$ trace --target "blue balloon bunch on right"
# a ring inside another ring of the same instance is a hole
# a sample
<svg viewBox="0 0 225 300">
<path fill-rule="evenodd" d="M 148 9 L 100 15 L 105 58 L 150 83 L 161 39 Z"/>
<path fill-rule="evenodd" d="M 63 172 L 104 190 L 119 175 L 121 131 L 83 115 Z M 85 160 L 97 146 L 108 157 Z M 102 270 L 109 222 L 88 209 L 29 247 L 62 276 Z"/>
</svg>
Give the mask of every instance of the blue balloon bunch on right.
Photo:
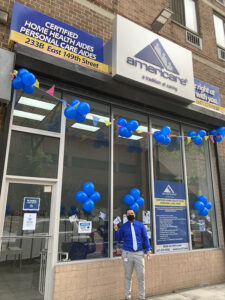
<svg viewBox="0 0 225 300">
<path fill-rule="evenodd" d="M 80 102 L 79 100 L 75 99 L 73 99 L 70 103 L 70 105 L 65 108 L 64 113 L 65 117 L 69 119 L 74 119 L 78 122 L 81 123 L 85 121 L 86 117 L 86 116 L 90 111 L 90 107 L 88 103 L 86 102 Z"/>
<path fill-rule="evenodd" d="M 223 138 L 225 135 L 225 127 L 220 127 L 217 129 L 211 129 L 209 133 L 209 135 L 213 136 L 215 142 L 221 142 Z"/>
<path fill-rule="evenodd" d="M 188 132 L 187 135 L 187 136 L 192 138 L 190 139 L 197 145 L 201 145 L 203 141 L 203 139 L 206 135 L 206 131 L 204 130 L 199 130 L 196 134 L 196 132 L 192 130 Z"/>
<path fill-rule="evenodd" d="M 171 131 L 170 127 L 166 126 L 165 126 L 159 131 L 155 131 L 153 134 L 154 139 L 159 143 L 161 143 L 167 146 L 168 145 L 171 143 L 171 140 L 169 136 L 168 136 L 171 132 Z"/>
<path fill-rule="evenodd" d="M 124 200 L 124 201 L 128 206 L 129 204 L 129 208 L 133 210 L 135 213 L 138 212 L 140 205 L 141 207 L 144 203 L 144 199 L 141 197 L 140 196 L 140 190 L 136 188 L 132 188 L 129 194 L 125 195 Z"/>
<path fill-rule="evenodd" d="M 137 130 L 137 129 L 139 125 L 137 121 L 136 120 L 132 120 L 128 122 L 127 121 L 127 120 L 123 118 L 119 118 L 117 121 L 117 125 L 120 127 L 118 132 L 121 137 L 129 138 L 133 135 L 133 131 Z"/>
<path fill-rule="evenodd" d="M 77 201 L 83 203 L 83 210 L 86 212 L 90 212 L 94 207 L 94 203 L 100 200 L 100 195 L 97 191 L 96 193 L 94 185 L 92 182 L 87 182 L 83 184 L 83 191 L 78 191 L 75 196 Z"/>
<path fill-rule="evenodd" d="M 202 195 L 198 197 L 198 201 L 195 202 L 195 205 L 194 205 L 196 209 L 200 211 L 200 213 L 202 216 L 206 216 L 208 215 L 208 211 L 212 208 L 212 204 L 209 202 L 208 201 L 206 196 Z"/>
<path fill-rule="evenodd" d="M 30 72 L 26 69 L 24 68 L 20 68 L 12 82 L 12 87 L 16 90 L 24 89 L 22 90 L 27 94 L 31 94 L 33 93 L 35 89 L 34 84 L 36 82 L 36 78 L 34 74 Z"/>
</svg>

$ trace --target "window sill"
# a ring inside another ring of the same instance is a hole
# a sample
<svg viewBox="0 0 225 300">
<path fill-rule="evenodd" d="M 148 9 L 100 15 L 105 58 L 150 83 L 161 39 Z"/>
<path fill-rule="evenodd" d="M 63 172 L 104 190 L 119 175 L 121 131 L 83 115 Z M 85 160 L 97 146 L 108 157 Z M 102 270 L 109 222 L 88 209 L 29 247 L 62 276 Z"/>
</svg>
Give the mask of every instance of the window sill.
<svg viewBox="0 0 225 300">
<path fill-rule="evenodd" d="M 189 31 L 194 34 L 200 37 L 201 38 L 202 38 L 200 34 L 197 32 L 196 32 L 189 28 L 174 20 L 171 20 L 171 22 L 177 25 L 185 30 Z"/>
</svg>

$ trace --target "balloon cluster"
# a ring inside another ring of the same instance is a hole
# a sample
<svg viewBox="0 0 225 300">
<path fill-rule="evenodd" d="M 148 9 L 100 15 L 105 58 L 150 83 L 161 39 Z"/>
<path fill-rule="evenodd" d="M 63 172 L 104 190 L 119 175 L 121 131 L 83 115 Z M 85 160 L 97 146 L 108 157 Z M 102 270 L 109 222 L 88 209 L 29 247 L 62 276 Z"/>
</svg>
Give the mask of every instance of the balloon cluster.
<svg viewBox="0 0 225 300">
<path fill-rule="evenodd" d="M 26 69 L 24 68 L 20 68 L 12 82 L 12 87 L 16 90 L 24 89 L 22 90 L 27 94 L 31 94 L 33 93 L 35 89 L 34 84 L 36 82 L 36 78 L 34 74 L 30 72 Z"/>
<path fill-rule="evenodd" d="M 128 122 L 127 121 L 127 120 L 123 118 L 119 118 L 117 121 L 117 125 L 119 126 L 119 130 L 118 132 L 121 137 L 130 138 L 132 136 L 133 132 L 133 131 L 137 130 L 137 129 L 139 125 L 137 121 L 136 120 L 132 120 Z"/>
<path fill-rule="evenodd" d="M 132 188 L 129 194 L 125 195 L 124 200 L 124 201 L 128 206 L 129 204 L 129 208 L 131 208 L 135 213 L 138 212 L 140 205 L 141 207 L 144 203 L 144 199 L 141 197 L 140 196 L 140 190 L 136 188 Z"/>
<path fill-rule="evenodd" d="M 61 205 L 60 210 L 60 216 L 64 215 L 65 211 L 65 206 L 63 205 Z"/>
<path fill-rule="evenodd" d="M 140 146 L 140 141 L 138 140 L 131 140 L 127 149 L 128 152 L 133 153 L 131 152 L 136 152 L 138 154 L 142 153 L 143 150 L 142 149 Z"/>
<path fill-rule="evenodd" d="M 94 203 L 100 200 L 100 195 L 97 191 L 96 193 L 94 185 L 92 182 L 87 182 L 83 184 L 83 191 L 78 191 L 76 194 L 76 200 L 83 203 L 83 210 L 86 212 L 90 212 L 94 207 Z"/>
<path fill-rule="evenodd" d="M 75 206 L 73 205 L 72 205 L 69 212 L 68 211 L 68 215 L 69 217 L 76 214 L 77 216 L 78 212 Z"/>
<path fill-rule="evenodd" d="M 201 145 L 203 141 L 203 139 L 206 135 L 206 131 L 204 130 L 199 130 L 196 134 L 196 132 L 192 130 L 193 131 L 189 131 L 187 134 L 188 137 L 191 137 L 191 140 L 197 145 Z"/>
<path fill-rule="evenodd" d="M 65 117 L 69 119 L 74 119 L 78 122 L 81 123 L 85 121 L 86 117 L 86 116 L 90 111 L 90 107 L 88 103 L 86 102 L 80 102 L 79 100 L 75 99 L 73 99 L 70 103 L 70 105 L 65 108 L 64 113 Z"/>
<path fill-rule="evenodd" d="M 225 135 L 225 127 L 220 127 L 217 129 L 211 129 L 209 133 L 209 135 L 213 136 L 215 142 L 219 142 L 222 141 L 222 140 Z"/>
<path fill-rule="evenodd" d="M 104 132 L 102 131 L 97 131 L 96 136 L 97 140 L 95 141 L 93 146 L 96 148 L 100 148 L 102 146 L 107 147 L 109 146 L 109 142 L 108 139 L 105 139 L 104 134 Z"/>
<path fill-rule="evenodd" d="M 165 145 L 169 145 L 171 142 L 171 140 L 169 136 L 168 136 L 171 132 L 171 131 L 170 127 L 166 126 L 165 126 L 159 131 L 155 131 L 153 134 L 153 136 L 158 143 L 161 143 Z"/>
<path fill-rule="evenodd" d="M 206 196 L 202 195 L 198 197 L 198 201 L 196 201 L 194 207 L 195 205 L 195 209 L 199 210 L 201 215 L 204 216 L 208 215 L 208 210 L 212 208 L 212 204 L 207 200 Z"/>
</svg>

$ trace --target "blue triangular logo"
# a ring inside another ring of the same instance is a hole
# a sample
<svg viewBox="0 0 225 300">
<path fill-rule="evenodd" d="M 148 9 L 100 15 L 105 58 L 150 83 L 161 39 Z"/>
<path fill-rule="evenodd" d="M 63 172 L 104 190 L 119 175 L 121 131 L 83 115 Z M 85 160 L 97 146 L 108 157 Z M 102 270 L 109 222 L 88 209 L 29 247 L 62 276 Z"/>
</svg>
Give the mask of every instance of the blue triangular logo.
<svg viewBox="0 0 225 300">
<path fill-rule="evenodd" d="M 160 67 L 161 68 L 163 68 L 163 66 L 162 64 L 158 58 L 150 45 L 147 46 L 135 55 L 135 57 L 150 63 Z"/>
</svg>

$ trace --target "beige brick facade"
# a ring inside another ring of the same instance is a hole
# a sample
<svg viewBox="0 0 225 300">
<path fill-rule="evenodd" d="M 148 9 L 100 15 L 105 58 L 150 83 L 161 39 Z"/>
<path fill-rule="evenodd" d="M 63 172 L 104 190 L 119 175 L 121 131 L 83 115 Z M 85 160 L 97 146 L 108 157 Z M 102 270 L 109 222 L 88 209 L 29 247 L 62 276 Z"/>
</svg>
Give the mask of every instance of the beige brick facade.
<svg viewBox="0 0 225 300">
<path fill-rule="evenodd" d="M 18 2 L 101 38 L 106 42 L 112 37 L 112 19 L 117 13 L 150 30 L 150 25 L 154 19 L 164 7 L 171 8 L 171 0 L 165 0 L 76 0 L 16 0 Z M 192 251 L 187 253 L 157 255 L 153 255 L 150 261 L 146 261 L 146 295 L 155 295 L 170 292 L 175 290 L 208 284 L 225 282 L 225 259 L 224 240 L 220 201 L 220 196 L 215 156 L 213 148 L 215 183 L 217 202 L 217 219 L 222 249 Z M 123 268 L 121 259 L 114 259 L 57 265 L 55 269 L 54 292 L 54 300 L 95 300 L 118 300 L 123 298 Z M 213 10 L 225 17 L 225 8 L 214 0 L 197 0 L 199 15 L 199 34 L 203 41 L 203 49 L 201 50 L 187 43 L 185 36 L 185 28 L 174 21 L 169 20 L 159 34 L 164 37 L 192 51 L 193 53 L 194 77 L 216 86 L 220 89 L 220 95 L 222 104 L 225 108 L 225 63 L 218 59 L 213 20 Z M 219 144 L 220 179 L 225 181 L 225 141 Z M 0 25 L 0 47 L 7 50 L 10 24 L 6 26 Z M 11 19 L 13 1 L 7 0 L 0 0 L 0 9 L 7 10 Z M 5 106 L 0 103 L 0 132 L 3 128 L 3 122 L 5 115 Z M 137 298 L 137 283 L 135 277 L 134 282 L 133 296 Z M 225 189 L 222 185 L 222 193 L 225 197 Z"/>
</svg>

